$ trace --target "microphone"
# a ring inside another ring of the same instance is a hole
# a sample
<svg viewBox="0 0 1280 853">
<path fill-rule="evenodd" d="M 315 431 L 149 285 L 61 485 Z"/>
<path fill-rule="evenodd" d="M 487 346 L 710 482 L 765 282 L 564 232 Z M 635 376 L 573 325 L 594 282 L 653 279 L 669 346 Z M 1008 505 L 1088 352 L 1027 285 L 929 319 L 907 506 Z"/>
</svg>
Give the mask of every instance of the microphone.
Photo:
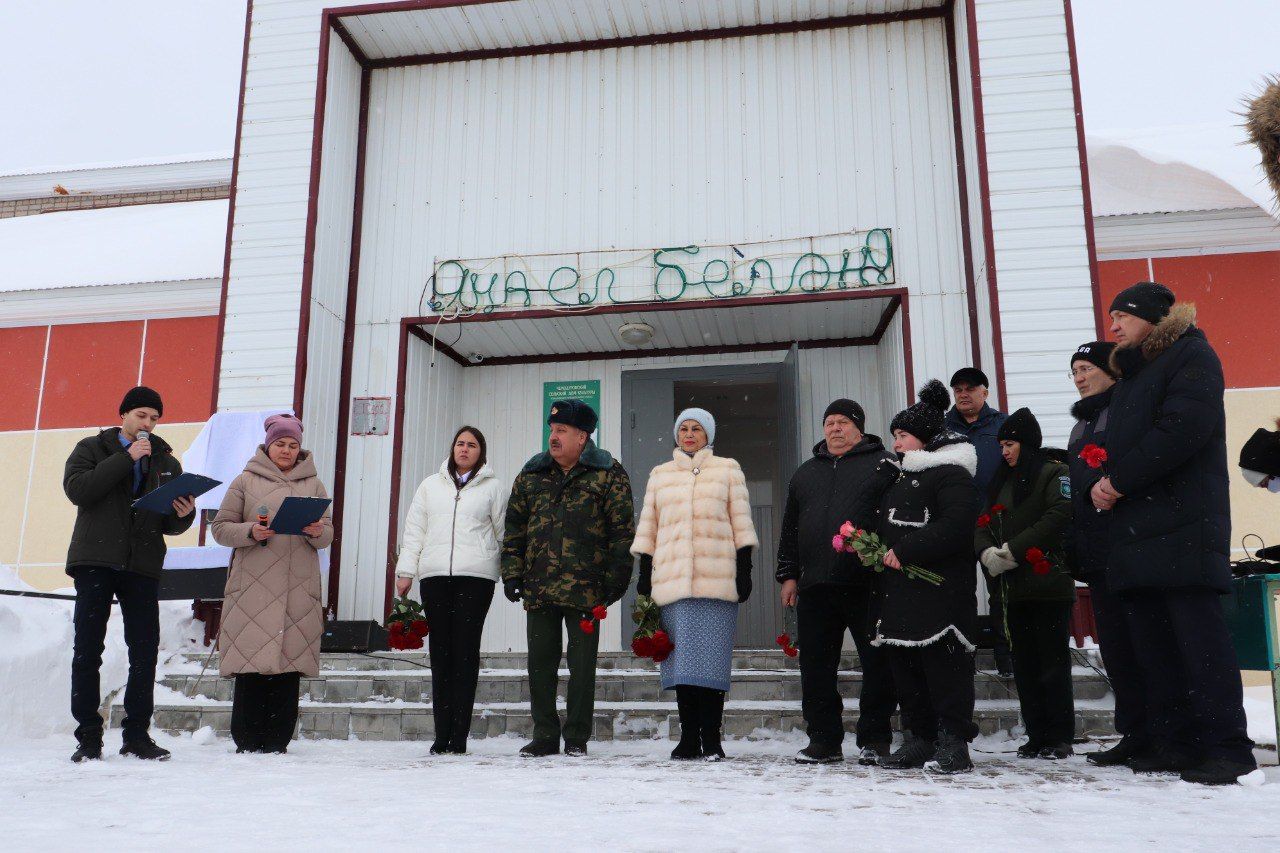
<svg viewBox="0 0 1280 853">
<path fill-rule="evenodd" d="M 258 506 L 257 522 L 264 527 L 267 526 L 269 513 L 269 508 L 264 505 Z M 259 544 L 264 547 L 267 545 L 267 540 L 263 539 Z"/>
<path fill-rule="evenodd" d="M 150 459 L 150 454 L 139 458 L 139 466 L 143 481 L 145 481 L 149 473 Z M 136 435 L 135 441 L 149 441 L 150 437 L 150 433 L 146 430 L 139 430 Z"/>
</svg>

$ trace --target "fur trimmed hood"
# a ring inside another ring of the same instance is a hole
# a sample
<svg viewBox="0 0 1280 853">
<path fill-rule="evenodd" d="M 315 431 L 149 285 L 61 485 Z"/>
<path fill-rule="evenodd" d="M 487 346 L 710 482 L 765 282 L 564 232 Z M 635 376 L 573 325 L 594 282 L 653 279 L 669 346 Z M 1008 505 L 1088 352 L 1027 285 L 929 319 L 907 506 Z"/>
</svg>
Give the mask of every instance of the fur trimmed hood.
<svg viewBox="0 0 1280 853">
<path fill-rule="evenodd" d="M 1144 362 L 1152 362 L 1166 351 L 1193 327 L 1196 319 L 1196 309 L 1194 303 L 1180 302 L 1174 305 L 1167 316 L 1156 325 L 1151 333 L 1139 346 Z M 1125 354 L 1132 352 L 1133 347 L 1117 346 L 1109 358 L 1109 366 L 1116 375 L 1124 375 L 1125 360 L 1132 357 Z"/>
<path fill-rule="evenodd" d="M 589 439 L 584 448 L 578 464 L 588 469 L 601 470 L 609 470 L 614 465 L 614 459 L 611 454 L 595 445 L 594 441 Z M 543 472 L 552 470 L 557 464 L 548 451 L 544 451 L 533 456 L 522 468 L 521 473 L 536 472 Z"/>
<path fill-rule="evenodd" d="M 1261 165 L 1280 207 L 1280 75 L 1266 79 L 1263 91 L 1248 103 L 1244 126 L 1252 142 L 1259 150 L 1261 157 Z"/>
<path fill-rule="evenodd" d="M 971 442 L 965 437 L 956 433 L 944 432 L 927 445 L 923 450 L 905 452 L 902 459 L 902 467 L 904 471 L 916 472 L 948 465 L 959 465 L 972 477 L 977 471 L 977 453 Z"/>
</svg>

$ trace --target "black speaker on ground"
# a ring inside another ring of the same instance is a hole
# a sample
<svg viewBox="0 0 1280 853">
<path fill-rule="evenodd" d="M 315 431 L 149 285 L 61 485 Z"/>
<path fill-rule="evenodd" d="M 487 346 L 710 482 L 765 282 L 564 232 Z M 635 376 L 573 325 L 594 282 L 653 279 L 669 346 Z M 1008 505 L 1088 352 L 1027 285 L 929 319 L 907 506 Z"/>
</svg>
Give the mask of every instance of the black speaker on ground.
<svg viewBox="0 0 1280 853">
<path fill-rule="evenodd" d="M 321 642 L 321 652 L 365 652 L 384 651 L 388 649 L 387 632 L 378 622 L 371 620 L 334 620 L 326 623 Z"/>
</svg>

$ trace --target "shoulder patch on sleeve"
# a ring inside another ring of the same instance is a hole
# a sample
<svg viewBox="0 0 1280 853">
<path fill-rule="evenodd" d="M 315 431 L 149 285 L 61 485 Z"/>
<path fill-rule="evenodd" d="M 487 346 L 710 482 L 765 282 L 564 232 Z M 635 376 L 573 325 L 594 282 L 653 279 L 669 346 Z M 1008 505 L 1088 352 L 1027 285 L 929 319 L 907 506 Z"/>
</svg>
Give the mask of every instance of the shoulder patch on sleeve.
<svg viewBox="0 0 1280 853">
<path fill-rule="evenodd" d="M 1068 499 L 1072 497 L 1071 485 L 1069 476 L 1059 476 L 1059 488 L 1061 496 Z"/>
</svg>

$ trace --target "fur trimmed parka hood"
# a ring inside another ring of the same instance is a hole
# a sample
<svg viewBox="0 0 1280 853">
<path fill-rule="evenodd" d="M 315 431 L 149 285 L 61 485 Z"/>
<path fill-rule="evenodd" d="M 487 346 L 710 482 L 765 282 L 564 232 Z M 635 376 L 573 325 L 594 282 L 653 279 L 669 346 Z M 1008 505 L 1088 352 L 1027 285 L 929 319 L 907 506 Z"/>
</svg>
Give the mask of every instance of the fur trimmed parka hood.
<svg viewBox="0 0 1280 853">
<path fill-rule="evenodd" d="M 1264 89 L 1258 96 L 1250 101 L 1245 116 L 1244 127 L 1254 145 L 1258 148 L 1261 155 L 1261 165 L 1280 208 L 1280 75 L 1266 79 Z"/>
<path fill-rule="evenodd" d="M 904 471 L 917 472 L 946 465 L 959 465 L 972 477 L 977 471 L 977 453 L 972 443 L 964 436 L 950 432 L 943 432 L 921 450 L 909 451 L 903 454 L 901 465 Z"/>
<path fill-rule="evenodd" d="M 1194 303 L 1181 302 L 1175 304 L 1168 315 L 1156 324 L 1152 332 L 1137 348 L 1118 346 L 1112 353 L 1109 360 L 1109 365 L 1114 374 L 1119 376 L 1131 375 L 1145 363 L 1153 361 L 1165 352 L 1175 343 L 1195 327 L 1196 311 Z M 1141 352 L 1141 362 L 1134 356 L 1135 352 Z"/>
</svg>

